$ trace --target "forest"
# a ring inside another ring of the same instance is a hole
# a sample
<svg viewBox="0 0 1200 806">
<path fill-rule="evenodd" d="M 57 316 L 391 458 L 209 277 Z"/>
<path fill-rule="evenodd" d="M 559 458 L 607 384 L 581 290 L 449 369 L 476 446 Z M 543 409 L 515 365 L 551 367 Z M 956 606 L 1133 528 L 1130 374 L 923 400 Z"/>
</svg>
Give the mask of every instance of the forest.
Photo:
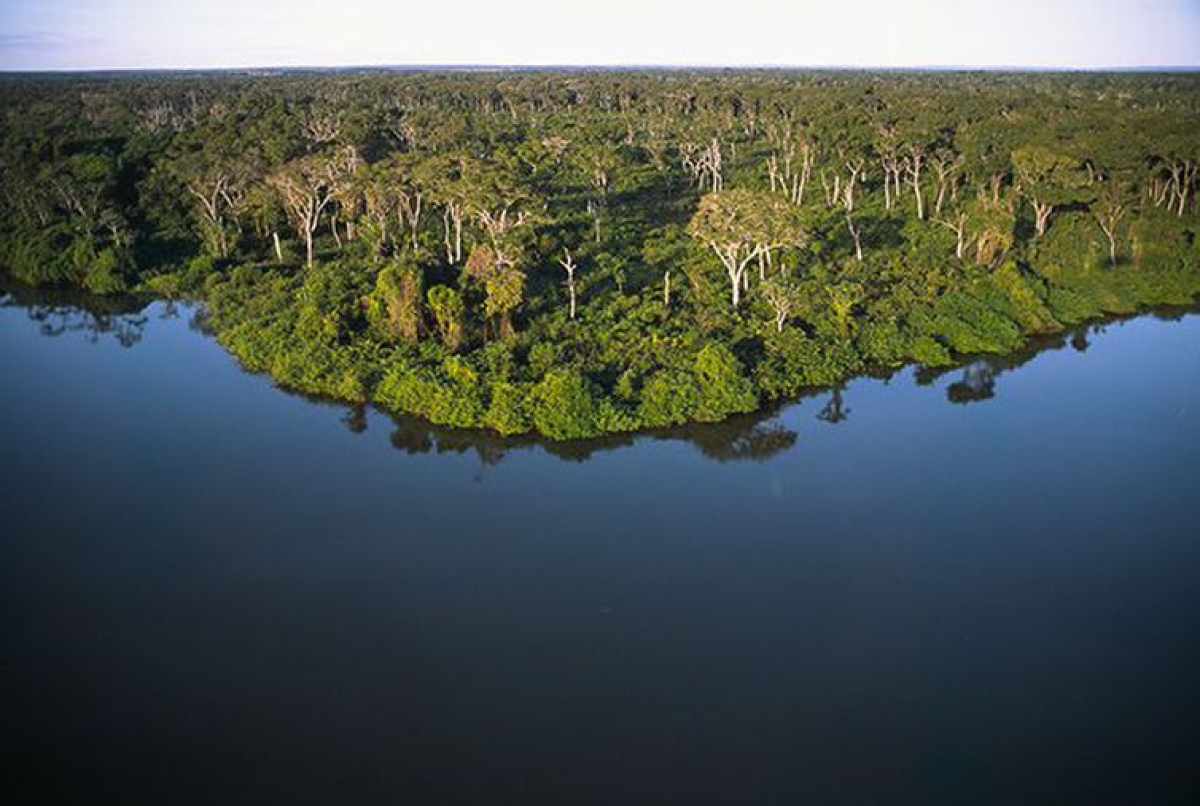
<svg viewBox="0 0 1200 806">
<path fill-rule="evenodd" d="M 917 364 L 930 372 L 1020 350 L 1032 338 L 1105 317 L 1193 302 L 1200 291 L 1200 75 L 1188 73 L 1042 73 L 801 71 L 427 71 L 349 70 L 0 76 L 0 270 L 22 283 L 203 302 L 218 339 L 247 367 L 290 389 L 417 416 L 437 425 L 564 440 L 728 419 L 862 375 Z"/>
</svg>

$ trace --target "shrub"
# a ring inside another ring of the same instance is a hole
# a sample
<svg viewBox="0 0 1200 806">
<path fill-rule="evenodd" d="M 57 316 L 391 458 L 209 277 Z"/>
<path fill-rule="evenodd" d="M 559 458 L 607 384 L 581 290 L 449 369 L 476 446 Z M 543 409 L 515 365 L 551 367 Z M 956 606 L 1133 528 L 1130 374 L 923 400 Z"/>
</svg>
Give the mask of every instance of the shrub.
<svg viewBox="0 0 1200 806">
<path fill-rule="evenodd" d="M 529 397 L 533 423 L 539 432 L 553 439 L 561 440 L 593 436 L 599 433 L 597 418 L 597 406 L 587 382 L 579 373 L 571 370 L 553 369 L 534 387 Z"/>
<path fill-rule="evenodd" d="M 752 384 L 745 375 L 742 365 L 725 344 L 714 342 L 702 348 L 695 358 L 694 374 L 698 391 L 696 410 L 696 419 L 703 421 L 716 421 L 735 413 L 752 411 L 759 405 L 758 397 Z"/>
</svg>

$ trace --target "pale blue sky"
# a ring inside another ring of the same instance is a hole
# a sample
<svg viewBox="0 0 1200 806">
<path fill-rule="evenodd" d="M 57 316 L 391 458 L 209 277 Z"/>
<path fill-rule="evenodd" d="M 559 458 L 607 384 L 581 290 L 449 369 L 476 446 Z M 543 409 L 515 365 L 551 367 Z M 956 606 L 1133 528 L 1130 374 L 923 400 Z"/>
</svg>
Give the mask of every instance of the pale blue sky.
<svg viewBox="0 0 1200 806">
<path fill-rule="evenodd" d="M 1067 68 L 1200 65 L 1200 0 L 725 0 L 456 0 L 452 2 L 393 0 L 0 0 L 0 70 L 406 64 L 619 64 L 858 66 L 1018 66 Z"/>
</svg>

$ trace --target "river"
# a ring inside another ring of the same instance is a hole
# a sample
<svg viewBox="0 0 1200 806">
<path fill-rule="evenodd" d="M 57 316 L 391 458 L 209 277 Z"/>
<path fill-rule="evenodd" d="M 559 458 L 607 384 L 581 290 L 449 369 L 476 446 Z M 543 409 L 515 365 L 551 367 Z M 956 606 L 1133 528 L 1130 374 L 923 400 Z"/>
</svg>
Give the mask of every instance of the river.
<svg viewBox="0 0 1200 806">
<path fill-rule="evenodd" d="M 981 360 L 951 371 L 862 379 L 758 417 L 710 427 L 562 447 L 458 433 L 279 391 L 265 377 L 242 372 L 185 305 L 90 304 L 9 289 L 0 306 L 0 687 L 3 784 L 6 803 L 345 803 L 822 804 L 1197 803 L 1195 755 L 1200 739 L 1200 315 L 1145 316 L 1048 339 L 1012 360 Z"/>
</svg>

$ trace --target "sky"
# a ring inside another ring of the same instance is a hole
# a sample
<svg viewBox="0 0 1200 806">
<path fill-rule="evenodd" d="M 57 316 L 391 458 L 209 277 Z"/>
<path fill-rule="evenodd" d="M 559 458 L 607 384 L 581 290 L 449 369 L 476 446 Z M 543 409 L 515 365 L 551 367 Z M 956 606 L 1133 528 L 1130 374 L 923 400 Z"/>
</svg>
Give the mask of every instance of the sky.
<svg viewBox="0 0 1200 806">
<path fill-rule="evenodd" d="M 1200 65 L 1200 0 L 586 0 L 418 0 L 0 0 L 0 70 L 37 70 L 456 64 L 499 65 L 611 65 L 1108 68 Z"/>
</svg>

